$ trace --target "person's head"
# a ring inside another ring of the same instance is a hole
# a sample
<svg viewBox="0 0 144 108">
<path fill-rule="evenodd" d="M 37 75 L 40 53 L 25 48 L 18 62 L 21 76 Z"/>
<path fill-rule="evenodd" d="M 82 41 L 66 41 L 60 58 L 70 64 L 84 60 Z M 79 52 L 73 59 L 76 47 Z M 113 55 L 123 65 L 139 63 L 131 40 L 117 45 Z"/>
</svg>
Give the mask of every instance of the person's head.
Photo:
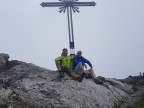
<svg viewBox="0 0 144 108">
<path fill-rule="evenodd" d="M 65 48 L 62 50 L 62 54 L 65 56 L 68 54 L 68 50 Z"/>
<path fill-rule="evenodd" d="M 80 56 L 78 57 L 82 56 L 82 51 L 78 50 L 80 51 L 77 51 L 77 56 Z"/>
</svg>

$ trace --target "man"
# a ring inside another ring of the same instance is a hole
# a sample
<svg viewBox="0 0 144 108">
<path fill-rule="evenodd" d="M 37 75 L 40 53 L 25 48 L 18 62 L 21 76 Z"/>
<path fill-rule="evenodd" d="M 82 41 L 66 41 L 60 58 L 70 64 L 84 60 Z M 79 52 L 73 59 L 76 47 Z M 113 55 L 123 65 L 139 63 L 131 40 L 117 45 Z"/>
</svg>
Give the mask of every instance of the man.
<svg viewBox="0 0 144 108">
<path fill-rule="evenodd" d="M 83 77 L 76 74 L 74 73 L 76 72 L 72 72 L 71 66 L 71 62 L 72 60 L 71 56 L 68 55 L 68 51 L 65 47 L 62 52 L 62 55 L 56 58 L 55 60 L 56 66 L 59 72 L 59 77 L 61 78 L 65 76 L 64 73 L 65 71 L 68 75 L 72 76 L 72 77 L 80 82 L 82 81 Z"/>
<path fill-rule="evenodd" d="M 94 82 L 97 84 L 103 84 L 103 82 L 96 78 L 93 68 L 93 67 L 90 61 L 86 59 L 82 56 L 82 51 L 78 51 L 77 54 L 73 59 L 73 67 L 72 68 L 76 74 L 80 75 L 84 73 L 85 73 L 85 77 L 88 78 L 93 78 Z M 86 65 L 87 63 L 90 67 L 91 68 L 87 70 L 84 70 L 84 67 L 87 69 L 87 65 Z"/>
</svg>

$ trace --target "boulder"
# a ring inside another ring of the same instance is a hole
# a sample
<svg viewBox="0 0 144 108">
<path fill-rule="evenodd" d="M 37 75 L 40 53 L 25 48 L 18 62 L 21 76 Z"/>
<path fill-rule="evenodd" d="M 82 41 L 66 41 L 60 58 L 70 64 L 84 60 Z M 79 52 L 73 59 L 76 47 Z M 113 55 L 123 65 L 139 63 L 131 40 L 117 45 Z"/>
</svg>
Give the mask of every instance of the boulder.
<svg viewBox="0 0 144 108">
<path fill-rule="evenodd" d="M 77 81 L 74 80 L 66 74 L 65 78 L 59 79 L 57 76 L 59 75 L 58 72 L 39 67 L 33 64 L 23 62 L 14 60 L 15 61 L 9 61 L 8 65 L 6 70 L 0 73 L 0 104 L 9 106 L 12 108 L 113 108 L 117 107 L 121 105 L 129 98 L 129 94 L 128 91 L 131 91 L 132 87 L 115 79 L 105 78 L 103 78 L 105 84 L 101 85 L 96 84 L 91 80 L 93 79 L 85 79 L 85 77 L 81 83 Z M 0 62 L 4 61 L 6 59 L 2 58 Z M 7 57 L 6 61 L 9 58 Z"/>
</svg>

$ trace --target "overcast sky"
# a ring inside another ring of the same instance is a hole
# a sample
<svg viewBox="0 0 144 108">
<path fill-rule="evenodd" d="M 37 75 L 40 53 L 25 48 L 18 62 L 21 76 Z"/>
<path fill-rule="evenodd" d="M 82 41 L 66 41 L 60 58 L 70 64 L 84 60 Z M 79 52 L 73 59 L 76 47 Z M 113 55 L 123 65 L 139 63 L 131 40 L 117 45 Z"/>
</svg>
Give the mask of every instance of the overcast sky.
<svg viewBox="0 0 144 108">
<path fill-rule="evenodd" d="M 76 51 L 82 49 L 84 57 L 90 60 L 93 65 L 95 72 L 97 76 L 101 76 L 113 78 L 124 78 L 130 75 L 139 75 L 139 72 L 144 72 L 144 0 L 94 0 L 98 4 L 94 7 L 81 7 L 80 10 L 82 12 L 73 14 L 73 15 L 75 42 Z M 0 53 L 8 53 L 10 56 L 10 60 L 18 60 L 30 63 L 33 63 L 39 66 L 54 70 L 56 70 L 54 59 L 61 54 L 61 50 L 65 47 L 69 49 L 67 21 L 67 14 L 60 14 L 58 8 L 43 8 L 40 6 L 41 2 L 46 1 L 58 1 L 56 0 L 0 0 Z M 83 1 L 91 1 L 89 0 L 80 0 Z"/>
</svg>

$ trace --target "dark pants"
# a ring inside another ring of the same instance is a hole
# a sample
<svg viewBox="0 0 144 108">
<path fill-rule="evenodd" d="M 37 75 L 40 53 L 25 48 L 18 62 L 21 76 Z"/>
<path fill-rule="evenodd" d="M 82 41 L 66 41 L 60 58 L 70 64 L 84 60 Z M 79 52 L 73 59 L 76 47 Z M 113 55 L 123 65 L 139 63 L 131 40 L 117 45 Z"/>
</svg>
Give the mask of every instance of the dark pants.
<svg viewBox="0 0 144 108">
<path fill-rule="evenodd" d="M 64 67 L 63 69 L 62 67 L 62 71 L 67 73 L 69 76 L 72 71 L 71 68 Z"/>
</svg>

